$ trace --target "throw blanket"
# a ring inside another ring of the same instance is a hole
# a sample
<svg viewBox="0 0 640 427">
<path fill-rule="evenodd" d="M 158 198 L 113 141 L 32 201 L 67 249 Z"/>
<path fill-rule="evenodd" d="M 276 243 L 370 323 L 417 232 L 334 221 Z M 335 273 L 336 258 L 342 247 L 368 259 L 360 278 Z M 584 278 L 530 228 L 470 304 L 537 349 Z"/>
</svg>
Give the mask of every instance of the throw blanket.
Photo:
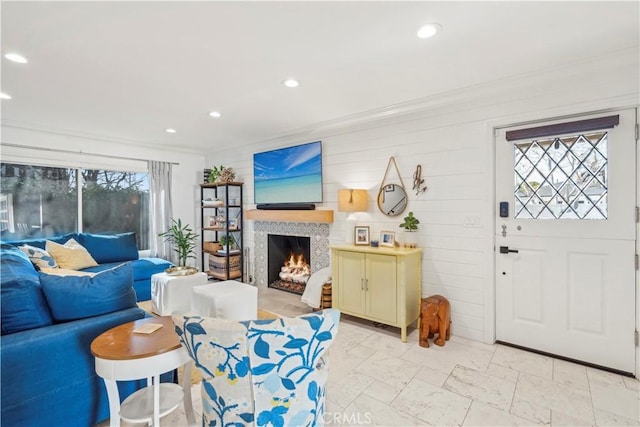
<svg viewBox="0 0 640 427">
<path fill-rule="evenodd" d="M 173 316 L 177 332 L 183 345 L 187 349 L 202 377 L 203 415 L 203 425 L 312 426 L 323 426 L 326 381 L 328 372 L 326 351 L 332 343 L 338 330 L 339 312 L 333 308 L 312 314 L 298 317 L 242 322 L 199 317 Z"/>
<path fill-rule="evenodd" d="M 306 284 L 305 289 L 300 300 L 313 308 L 319 308 L 321 303 L 322 288 L 324 284 L 331 280 L 331 267 L 327 267 L 316 271 L 318 272 L 313 273 Z"/>
</svg>

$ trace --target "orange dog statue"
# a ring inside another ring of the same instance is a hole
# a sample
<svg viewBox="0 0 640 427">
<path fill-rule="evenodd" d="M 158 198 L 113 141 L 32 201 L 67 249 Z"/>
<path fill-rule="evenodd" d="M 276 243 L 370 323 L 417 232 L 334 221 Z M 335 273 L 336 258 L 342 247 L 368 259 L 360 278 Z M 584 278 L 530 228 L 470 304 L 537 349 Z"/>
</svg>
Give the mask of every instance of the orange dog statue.
<svg viewBox="0 0 640 427">
<path fill-rule="evenodd" d="M 445 346 L 445 340 L 450 340 L 450 327 L 451 323 L 450 316 L 450 305 L 447 299 L 440 295 L 435 295 L 421 299 L 421 303 L 419 321 L 419 345 L 422 347 L 429 347 L 428 339 L 438 333 L 438 337 L 434 340 L 434 344 L 441 346 Z"/>
</svg>

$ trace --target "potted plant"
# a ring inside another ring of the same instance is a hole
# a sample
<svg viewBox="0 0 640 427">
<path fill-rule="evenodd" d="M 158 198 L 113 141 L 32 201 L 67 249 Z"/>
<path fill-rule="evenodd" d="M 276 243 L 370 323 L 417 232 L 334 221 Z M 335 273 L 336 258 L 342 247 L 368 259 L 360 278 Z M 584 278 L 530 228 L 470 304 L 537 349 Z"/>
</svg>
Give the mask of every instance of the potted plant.
<svg viewBox="0 0 640 427">
<path fill-rule="evenodd" d="M 216 166 L 210 169 L 209 180 L 210 183 L 221 182 L 221 183 L 230 182 L 235 179 L 235 173 L 231 167 L 225 167 L 222 165 L 218 167 Z"/>
<path fill-rule="evenodd" d="M 235 246 L 236 242 L 232 234 L 223 234 L 220 238 L 219 242 L 222 247 L 221 251 L 226 252 L 230 252 Z"/>
<path fill-rule="evenodd" d="M 186 267 L 187 258 L 195 258 L 194 250 L 196 246 L 196 242 L 199 235 L 194 233 L 191 227 L 187 224 L 183 224 L 179 218 L 177 221 L 172 218 L 172 226 L 166 231 L 158 235 L 174 245 L 174 250 L 178 256 L 178 267 Z M 196 270 L 192 267 L 187 267 L 190 269 Z"/>
<path fill-rule="evenodd" d="M 405 247 L 413 248 L 417 247 L 417 235 L 418 225 L 421 222 L 414 216 L 413 212 L 409 212 L 407 216 L 404 218 L 404 222 L 399 225 L 399 227 L 404 228 L 405 244 L 404 242 Z"/>
<path fill-rule="evenodd" d="M 220 167 L 215 166 L 210 169 L 210 171 L 208 179 L 210 183 L 216 183 L 221 174 L 225 167 L 221 165 Z"/>
</svg>

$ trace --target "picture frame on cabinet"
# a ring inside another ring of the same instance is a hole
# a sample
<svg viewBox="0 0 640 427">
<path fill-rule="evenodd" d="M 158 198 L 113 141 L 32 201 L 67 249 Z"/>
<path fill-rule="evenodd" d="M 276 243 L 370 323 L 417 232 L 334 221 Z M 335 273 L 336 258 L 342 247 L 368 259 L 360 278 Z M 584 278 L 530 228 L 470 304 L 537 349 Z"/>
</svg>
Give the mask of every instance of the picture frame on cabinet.
<svg viewBox="0 0 640 427">
<path fill-rule="evenodd" d="M 228 221 L 229 230 L 237 230 L 238 228 L 238 219 L 236 218 L 230 218 Z"/>
<path fill-rule="evenodd" d="M 370 230 L 369 226 L 354 226 L 354 245 L 370 245 Z"/>
<path fill-rule="evenodd" d="M 390 247 L 394 247 L 395 243 L 395 232 L 389 231 L 381 231 L 380 236 L 380 240 L 379 245 L 382 246 Z"/>
</svg>

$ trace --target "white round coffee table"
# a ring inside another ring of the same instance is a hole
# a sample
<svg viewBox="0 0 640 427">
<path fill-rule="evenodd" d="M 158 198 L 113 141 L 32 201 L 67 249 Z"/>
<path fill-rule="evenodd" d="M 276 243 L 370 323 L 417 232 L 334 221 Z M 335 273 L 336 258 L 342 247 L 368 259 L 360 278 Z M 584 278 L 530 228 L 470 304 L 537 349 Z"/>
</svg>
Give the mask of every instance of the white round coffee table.
<svg viewBox="0 0 640 427">
<path fill-rule="evenodd" d="M 119 426 L 121 418 L 126 421 L 136 423 L 151 422 L 153 426 L 159 426 L 159 419 L 177 408 L 182 400 L 184 402 L 185 412 L 189 425 L 196 426 L 191 397 L 191 373 L 192 361 L 187 352 L 180 344 L 170 317 L 153 317 L 127 323 L 111 329 L 98 336 L 91 344 L 91 350 L 95 360 L 97 374 L 104 379 L 108 394 L 111 426 Z M 137 391 L 120 404 L 117 381 L 133 380 L 147 378 L 147 387 Z M 184 365 L 184 377 L 182 387 L 172 383 L 160 383 L 160 375 L 178 368 Z M 162 324 L 161 328 L 150 334 L 136 333 L 132 331 L 148 323 Z"/>
</svg>

